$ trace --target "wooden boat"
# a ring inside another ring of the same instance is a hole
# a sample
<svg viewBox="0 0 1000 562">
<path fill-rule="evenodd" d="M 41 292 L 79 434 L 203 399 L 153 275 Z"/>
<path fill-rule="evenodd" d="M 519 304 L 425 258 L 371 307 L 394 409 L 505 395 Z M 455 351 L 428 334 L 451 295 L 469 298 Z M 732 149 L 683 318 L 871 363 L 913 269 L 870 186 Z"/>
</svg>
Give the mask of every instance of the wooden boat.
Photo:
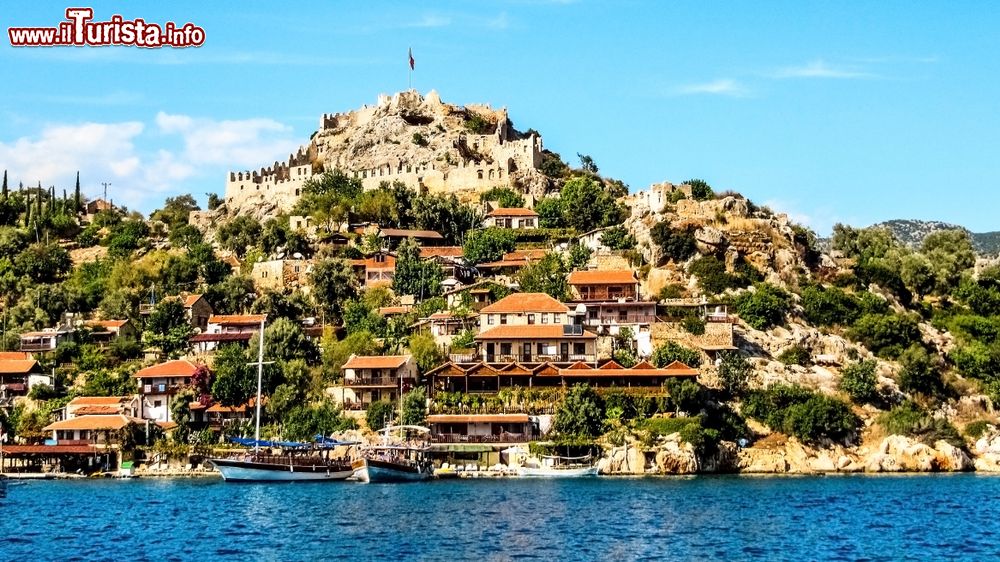
<svg viewBox="0 0 1000 562">
<path fill-rule="evenodd" d="M 543 478 L 569 478 L 594 477 L 598 475 L 598 467 L 593 464 L 593 458 L 589 455 L 581 457 L 542 456 L 540 461 L 536 459 L 530 459 L 522 466 L 517 469 L 518 476 L 522 477 Z"/>
<path fill-rule="evenodd" d="M 355 473 L 349 460 L 330 460 L 314 454 L 301 455 L 292 453 L 281 455 L 270 455 L 257 452 L 247 454 L 241 457 L 211 459 L 211 463 L 218 469 L 224 480 L 229 481 L 259 482 L 298 481 L 344 481 Z"/>
<path fill-rule="evenodd" d="M 380 431 L 383 435 L 383 444 L 364 448 L 361 457 L 352 463 L 355 477 L 361 482 L 370 483 L 407 482 L 427 480 L 433 477 L 434 470 L 429 455 L 429 446 L 418 442 L 390 443 L 389 436 L 394 431 L 413 431 L 424 434 L 430 433 L 428 429 L 420 426 L 390 426 Z"/>
</svg>

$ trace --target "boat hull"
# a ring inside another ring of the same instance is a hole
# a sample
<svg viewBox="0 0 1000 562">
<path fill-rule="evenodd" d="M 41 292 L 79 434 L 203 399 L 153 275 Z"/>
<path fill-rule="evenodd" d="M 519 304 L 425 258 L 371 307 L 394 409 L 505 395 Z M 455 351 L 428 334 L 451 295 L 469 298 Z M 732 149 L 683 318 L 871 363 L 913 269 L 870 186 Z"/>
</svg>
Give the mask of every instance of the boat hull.
<svg viewBox="0 0 1000 562">
<path fill-rule="evenodd" d="M 354 472 L 353 468 L 341 467 L 332 467 L 320 465 L 312 466 L 292 466 L 223 459 L 212 459 L 212 463 L 220 473 L 225 481 L 242 482 L 280 482 L 303 481 L 342 481 L 352 476 Z"/>
<path fill-rule="evenodd" d="M 428 480 L 432 477 L 432 473 L 410 466 L 385 461 L 366 459 L 362 459 L 354 462 L 354 474 L 359 481 L 367 483 L 391 483 L 408 482 Z"/>
<path fill-rule="evenodd" d="M 567 468 L 564 469 L 550 468 L 538 468 L 522 467 L 517 470 L 520 477 L 535 478 L 577 478 L 594 477 L 598 476 L 598 467 L 593 467 Z"/>
</svg>

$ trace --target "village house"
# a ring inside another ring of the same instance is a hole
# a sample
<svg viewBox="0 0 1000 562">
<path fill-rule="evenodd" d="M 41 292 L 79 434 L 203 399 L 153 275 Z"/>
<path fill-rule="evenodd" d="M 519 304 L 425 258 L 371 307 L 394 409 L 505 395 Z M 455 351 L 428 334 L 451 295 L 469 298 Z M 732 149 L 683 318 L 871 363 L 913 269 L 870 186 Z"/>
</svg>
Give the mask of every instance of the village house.
<svg viewBox="0 0 1000 562">
<path fill-rule="evenodd" d="M 50 328 L 39 331 L 32 331 L 21 334 L 20 339 L 20 351 L 24 352 L 39 353 L 53 352 L 60 343 L 74 341 L 75 330 L 71 327 L 58 327 L 56 328 Z"/>
<path fill-rule="evenodd" d="M 39 383 L 51 384 L 50 377 L 42 373 L 39 363 L 32 359 L 0 359 L 0 407 L 10 406 L 15 398 L 27 395 L 31 387 Z"/>
<path fill-rule="evenodd" d="M 162 422 L 173 421 L 170 406 L 174 396 L 180 390 L 190 385 L 192 377 L 205 366 L 185 360 L 172 360 L 139 370 L 134 376 L 137 380 L 141 404 L 142 418 Z"/>
<path fill-rule="evenodd" d="M 454 338 L 469 330 L 478 330 L 478 315 L 471 313 L 467 315 L 459 315 L 449 311 L 443 311 L 432 314 L 426 318 L 421 319 L 410 328 L 427 329 L 437 345 L 444 349 L 451 349 Z"/>
<path fill-rule="evenodd" d="M 209 317 L 214 313 L 212 306 L 201 294 L 189 294 L 180 296 L 174 295 L 165 297 L 165 299 L 180 299 L 185 312 L 186 319 L 191 326 L 197 330 L 204 331 L 206 330 Z M 138 312 L 142 315 L 147 315 L 152 313 L 156 306 L 155 302 L 140 303 Z"/>
<path fill-rule="evenodd" d="M 114 209 L 114 204 L 101 198 L 97 198 L 86 202 L 85 207 L 86 214 L 92 216 L 104 211 L 109 211 Z"/>
<path fill-rule="evenodd" d="M 501 260 L 477 264 L 475 268 L 483 274 L 481 275 L 493 277 L 494 282 L 501 282 L 509 284 L 513 281 L 513 278 L 519 270 L 531 263 L 541 259 L 551 251 L 543 248 L 537 248 L 533 249 L 526 249 L 514 250 L 505 254 Z"/>
<path fill-rule="evenodd" d="M 494 227 L 512 229 L 533 229 L 538 227 L 539 214 L 532 210 L 524 208 L 497 208 L 486 214 L 484 222 L 484 227 Z"/>
<path fill-rule="evenodd" d="M 115 446 L 118 442 L 117 433 L 126 427 L 138 424 L 140 420 L 121 414 L 86 414 L 54 422 L 42 429 L 47 432 L 52 432 L 52 439 L 55 445 L 92 445 Z"/>
<path fill-rule="evenodd" d="M 91 342 L 100 346 L 105 346 L 121 338 L 138 340 L 140 336 L 139 332 L 129 318 L 122 320 L 91 320 L 84 323 L 85 327 L 91 330 L 89 337 Z"/>
<path fill-rule="evenodd" d="M 253 263 L 251 278 L 255 288 L 259 290 L 275 290 L 282 291 L 302 288 L 308 290 L 309 286 L 309 275 L 312 271 L 313 261 L 305 259 L 277 259 Z"/>
<path fill-rule="evenodd" d="M 376 286 L 391 285 L 395 274 L 396 260 L 395 256 L 381 252 L 365 258 L 352 260 L 351 264 L 362 286 L 368 288 Z"/>
<path fill-rule="evenodd" d="M 190 340 L 196 354 L 209 354 L 217 350 L 219 346 L 230 344 L 246 346 L 254 334 L 260 331 L 261 325 L 264 319 L 264 315 L 254 315 L 212 315 L 208 318 L 206 330 L 202 333 L 193 335 Z"/>
<path fill-rule="evenodd" d="M 514 293 L 480 310 L 479 334 L 475 336 L 479 357 L 488 362 L 523 361 L 558 361 L 567 362 L 596 360 L 595 335 L 583 329 L 572 316 L 568 307 L 545 293 Z"/>
<path fill-rule="evenodd" d="M 657 322 L 656 310 L 658 304 L 653 301 L 642 301 L 639 289 L 639 282 L 632 270 L 589 270 L 571 272 L 568 281 L 576 310 L 584 326 L 594 330 L 600 335 L 618 335 L 623 327 L 629 327 L 638 342 L 641 356 L 648 356 L 651 352 L 648 343 L 650 339 L 650 326 Z"/>
<path fill-rule="evenodd" d="M 342 367 L 344 376 L 340 399 L 345 410 L 367 410 L 369 405 L 380 400 L 394 401 L 417 385 L 417 366 L 411 355 L 378 356 L 364 356 L 352 355 Z"/>
<path fill-rule="evenodd" d="M 469 282 L 475 275 L 475 268 L 468 265 L 464 258 L 463 248 L 459 246 L 426 246 L 420 248 L 420 254 L 421 259 L 433 261 L 441 267 L 445 277 L 453 281 L 448 283 L 442 282 L 442 288 L 449 284 Z"/>
</svg>

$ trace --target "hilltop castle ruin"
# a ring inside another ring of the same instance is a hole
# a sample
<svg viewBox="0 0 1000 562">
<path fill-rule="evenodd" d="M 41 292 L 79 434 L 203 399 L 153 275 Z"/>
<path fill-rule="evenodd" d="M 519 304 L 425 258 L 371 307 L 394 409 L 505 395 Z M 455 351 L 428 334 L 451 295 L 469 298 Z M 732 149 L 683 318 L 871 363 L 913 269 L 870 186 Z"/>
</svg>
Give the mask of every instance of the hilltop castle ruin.
<svg viewBox="0 0 1000 562">
<path fill-rule="evenodd" d="M 296 204 L 307 180 L 322 172 L 338 169 L 360 179 L 365 190 L 375 189 L 384 182 L 400 182 L 421 192 L 451 192 L 470 199 L 477 193 L 496 186 L 511 187 L 526 194 L 543 195 L 548 186 L 548 180 L 539 170 L 542 159 L 542 138 L 534 131 L 524 134 L 515 130 L 504 107 L 495 111 L 488 105 L 456 106 L 442 102 L 434 90 L 425 97 L 412 90 L 390 96 L 380 95 L 377 104 L 346 113 L 324 114 L 308 145 L 303 146 L 286 161 L 251 171 L 228 172 L 225 191 L 226 206 L 233 212 L 248 208 L 271 207 L 276 212 L 288 212 Z"/>
</svg>

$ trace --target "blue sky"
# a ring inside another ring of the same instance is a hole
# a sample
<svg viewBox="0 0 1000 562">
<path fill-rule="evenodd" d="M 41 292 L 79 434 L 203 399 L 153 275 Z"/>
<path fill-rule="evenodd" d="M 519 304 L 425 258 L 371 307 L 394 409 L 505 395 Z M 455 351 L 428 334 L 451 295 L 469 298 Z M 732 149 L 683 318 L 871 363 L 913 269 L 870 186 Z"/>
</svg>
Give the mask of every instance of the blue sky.
<svg viewBox="0 0 1000 562">
<path fill-rule="evenodd" d="M 407 86 L 406 48 L 412 47 L 416 62 L 412 85 L 422 93 L 435 88 L 446 102 L 506 105 L 517 127 L 539 129 L 547 146 L 575 164 L 577 151 L 592 156 L 604 174 L 622 179 L 636 191 L 656 182 L 702 177 L 719 190 L 732 189 L 793 216 L 826 235 L 835 221 L 863 225 L 892 218 L 923 218 L 960 223 L 975 231 L 1000 230 L 993 210 L 1000 205 L 1000 10 L 988 2 L 633 2 L 486 0 L 479 2 L 301 2 L 288 6 L 265 2 L 93 2 L 96 21 L 115 13 L 152 22 L 192 22 L 204 28 L 208 39 L 202 48 L 146 50 L 126 47 L 78 48 L 12 48 L 6 38 L 0 43 L 0 124 L 0 168 L 7 168 L 13 183 L 69 186 L 80 168 L 85 192 L 95 196 L 107 180 L 115 200 L 148 213 L 171 194 L 222 192 L 225 172 L 273 162 L 308 140 L 322 113 L 349 110 Z M 22 3 L 4 7 L 0 22 L 6 27 L 57 25 L 69 4 Z"/>
</svg>

